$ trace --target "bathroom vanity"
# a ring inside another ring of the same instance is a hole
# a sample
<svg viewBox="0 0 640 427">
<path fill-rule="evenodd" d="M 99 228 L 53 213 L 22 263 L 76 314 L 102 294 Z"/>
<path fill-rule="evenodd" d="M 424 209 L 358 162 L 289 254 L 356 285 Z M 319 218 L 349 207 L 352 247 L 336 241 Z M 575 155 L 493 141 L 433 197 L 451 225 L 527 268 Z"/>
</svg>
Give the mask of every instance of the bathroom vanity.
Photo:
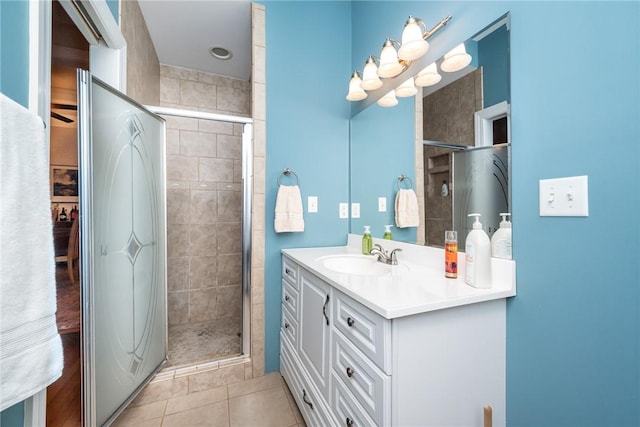
<svg viewBox="0 0 640 427">
<path fill-rule="evenodd" d="M 506 298 L 515 295 L 515 261 L 492 259 L 493 284 L 491 289 L 476 289 L 464 284 L 464 268 L 459 269 L 459 279 L 444 278 L 444 250 L 392 241 L 373 239 L 387 250 L 400 248 L 397 267 L 381 263 L 373 256 L 360 254 L 360 235 L 349 235 L 347 246 L 282 250 L 282 277 L 281 371 L 306 421 L 309 426 L 377 426 L 438 425 L 483 426 L 484 406 L 492 407 L 494 426 L 505 425 Z M 459 260 L 464 261 L 464 253 L 459 253 Z"/>
</svg>

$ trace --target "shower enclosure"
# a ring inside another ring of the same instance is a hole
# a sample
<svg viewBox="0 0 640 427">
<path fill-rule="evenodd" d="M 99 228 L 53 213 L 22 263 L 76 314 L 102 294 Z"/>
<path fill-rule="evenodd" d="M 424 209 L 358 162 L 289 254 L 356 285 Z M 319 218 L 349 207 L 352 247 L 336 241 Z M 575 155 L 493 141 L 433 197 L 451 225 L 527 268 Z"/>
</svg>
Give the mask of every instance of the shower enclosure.
<svg viewBox="0 0 640 427">
<path fill-rule="evenodd" d="M 168 355 L 165 370 L 204 364 L 208 362 L 249 354 L 250 338 L 250 296 L 249 291 L 251 219 L 252 122 L 249 118 L 170 108 L 150 106 L 146 108 L 166 118 L 168 152 L 176 154 L 167 157 L 168 337 Z"/>
</svg>

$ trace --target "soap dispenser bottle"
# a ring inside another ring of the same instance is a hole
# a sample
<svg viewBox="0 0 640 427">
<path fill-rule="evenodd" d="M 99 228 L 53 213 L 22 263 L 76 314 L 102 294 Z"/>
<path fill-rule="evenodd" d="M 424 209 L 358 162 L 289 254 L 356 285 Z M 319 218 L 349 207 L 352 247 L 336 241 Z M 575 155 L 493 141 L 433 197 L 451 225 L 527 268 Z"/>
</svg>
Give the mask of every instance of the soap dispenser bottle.
<svg viewBox="0 0 640 427">
<path fill-rule="evenodd" d="M 465 282 L 472 287 L 481 288 L 491 288 L 491 243 L 489 237 L 483 229 L 480 220 L 480 213 L 468 214 L 469 217 L 475 217 L 473 228 L 466 237 L 465 246 Z"/>
<path fill-rule="evenodd" d="M 390 240 L 392 240 L 391 225 L 385 225 L 385 230 L 383 235 L 383 239 Z"/>
<path fill-rule="evenodd" d="M 370 230 L 370 226 L 364 226 L 364 233 L 362 239 L 362 253 L 366 255 L 369 255 L 373 246 L 372 238 Z"/>
<path fill-rule="evenodd" d="M 491 253 L 492 257 L 512 260 L 512 223 L 506 219 L 511 213 L 499 213 L 502 217 L 499 229 L 495 231 L 491 239 Z"/>
</svg>

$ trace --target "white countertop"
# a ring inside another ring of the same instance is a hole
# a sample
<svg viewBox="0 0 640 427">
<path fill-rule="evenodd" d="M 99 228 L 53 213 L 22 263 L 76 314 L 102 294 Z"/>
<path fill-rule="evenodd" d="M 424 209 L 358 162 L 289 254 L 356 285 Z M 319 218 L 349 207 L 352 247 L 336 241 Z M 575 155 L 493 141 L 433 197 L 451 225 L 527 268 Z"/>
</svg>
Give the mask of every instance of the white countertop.
<svg viewBox="0 0 640 427">
<path fill-rule="evenodd" d="M 369 276 L 338 273 L 325 267 L 318 258 L 329 256 L 361 254 L 361 236 L 349 234 L 347 246 L 285 249 L 281 252 L 326 281 L 334 287 L 384 317 L 390 319 L 469 304 L 515 296 L 515 261 L 492 258 L 492 287 L 488 289 L 477 289 L 466 284 L 464 280 L 464 253 L 459 251 L 458 279 L 444 278 L 444 250 L 435 248 L 373 238 L 375 243 L 379 243 L 387 252 L 397 248 L 403 249 L 398 254 L 398 267 L 393 267 L 391 272 L 381 276 Z"/>
</svg>

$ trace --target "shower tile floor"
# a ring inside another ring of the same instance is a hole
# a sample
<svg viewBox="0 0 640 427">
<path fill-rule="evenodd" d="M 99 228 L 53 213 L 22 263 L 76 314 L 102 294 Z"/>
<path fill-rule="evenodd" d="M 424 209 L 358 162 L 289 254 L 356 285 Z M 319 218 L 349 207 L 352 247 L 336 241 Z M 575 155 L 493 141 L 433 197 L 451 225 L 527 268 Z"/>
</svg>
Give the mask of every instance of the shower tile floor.
<svg viewBox="0 0 640 427">
<path fill-rule="evenodd" d="M 174 368 L 185 365 L 190 365 L 207 361 L 212 361 L 239 355 L 241 351 L 241 327 L 236 319 L 224 318 L 206 322 L 168 326 L 168 361 L 164 368 Z"/>
</svg>

